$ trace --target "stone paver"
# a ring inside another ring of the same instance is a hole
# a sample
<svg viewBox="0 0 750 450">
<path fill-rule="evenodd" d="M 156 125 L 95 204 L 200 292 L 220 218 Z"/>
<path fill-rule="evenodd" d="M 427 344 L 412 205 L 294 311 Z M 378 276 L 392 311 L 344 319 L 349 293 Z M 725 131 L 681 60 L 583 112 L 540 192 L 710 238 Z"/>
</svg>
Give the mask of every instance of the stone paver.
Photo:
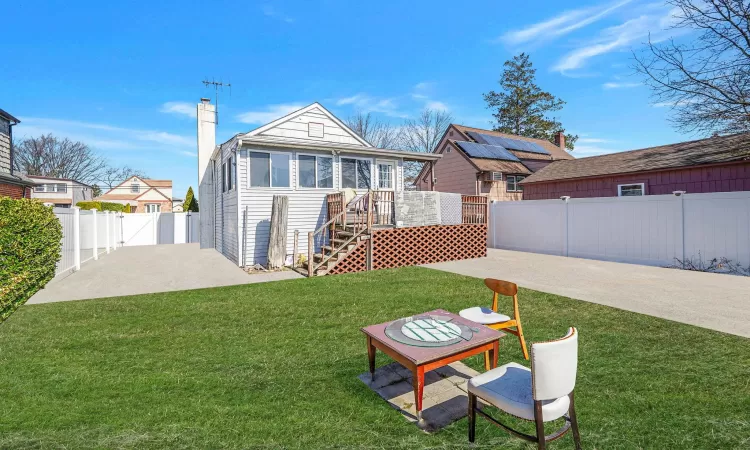
<svg viewBox="0 0 750 450">
<path fill-rule="evenodd" d="M 467 415 L 468 400 L 467 393 L 467 381 L 479 373 L 460 362 L 455 362 L 425 374 L 425 383 L 423 395 L 422 424 L 417 424 L 414 394 L 412 383 L 412 373 L 397 362 L 377 368 L 375 372 L 375 379 L 371 381 L 371 376 L 369 372 L 359 375 L 359 379 L 366 384 L 388 402 L 389 405 L 399 411 L 405 419 L 417 425 L 426 432 L 434 432 Z"/>
<path fill-rule="evenodd" d="M 514 282 L 523 287 L 645 314 L 743 336 L 750 337 L 750 278 L 730 275 L 695 272 L 657 267 L 493 249 L 488 249 L 488 257 L 482 258 L 425 265 L 425 267 L 481 278 L 496 278 Z"/>
<path fill-rule="evenodd" d="M 90 261 L 82 265 L 81 270 L 59 280 L 54 280 L 30 299 L 29 304 L 111 297 L 193 289 L 281 280 L 302 277 L 298 273 L 290 271 L 262 273 L 250 275 L 213 249 L 200 249 L 198 244 L 171 244 L 166 245 L 123 247 L 108 254 L 101 255 L 98 261 Z"/>
</svg>

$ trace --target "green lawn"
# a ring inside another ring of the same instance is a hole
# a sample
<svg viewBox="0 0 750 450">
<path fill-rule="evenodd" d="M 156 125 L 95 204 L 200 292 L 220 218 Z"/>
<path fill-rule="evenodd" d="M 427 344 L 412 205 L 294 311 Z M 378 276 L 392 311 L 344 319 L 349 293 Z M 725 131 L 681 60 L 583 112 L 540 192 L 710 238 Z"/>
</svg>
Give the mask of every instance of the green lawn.
<svg viewBox="0 0 750 450">
<path fill-rule="evenodd" d="M 438 308 L 456 311 L 468 306 L 489 303 L 490 297 L 481 280 L 418 268 L 407 268 L 358 274 L 211 289 L 21 307 L 0 329 L 0 448 L 220 448 L 332 448 L 467 448 L 466 418 L 430 436 L 418 430 L 356 378 L 368 369 L 365 342 L 359 327 Z M 529 342 L 559 337 L 573 324 L 580 332 L 579 371 L 576 401 L 584 448 L 748 448 L 750 444 L 750 341 L 743 338 L 539 292 L 522 289 L 519 304 Z M 477 434 L 477 447 L 527 448 L 525 444 L 480 419 Z M 511 336 L 501 343 L 501 363 L 523 360 L 516 340 Z M 572 448 L 572 439 L 567 435 L 550 448 Z M 465 361 L 476 369 L 483 368 L 480 356 Z M 386 358 L 379 354 L 378 365 L 387 363 Z"/>
</svg>

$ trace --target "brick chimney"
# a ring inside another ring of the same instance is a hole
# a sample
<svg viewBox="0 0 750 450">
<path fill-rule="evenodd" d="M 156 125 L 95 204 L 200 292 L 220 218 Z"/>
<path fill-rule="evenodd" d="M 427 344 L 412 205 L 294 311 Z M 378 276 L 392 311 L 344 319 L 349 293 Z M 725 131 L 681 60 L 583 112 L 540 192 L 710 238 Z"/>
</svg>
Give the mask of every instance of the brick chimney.
<svg viewBox="0 0 750 450">
<path fill-rule="evenodd" d="M 200 186 L 209 164 L 209 161 L 216 145 L 216 112 L 215 105 L 210 104 L 210 99 L 206 98 L 201 98 L 201 102 L 197 106 L 197 134 L 198 156 L 198 185 Z"/>
<path fill-rule="evenodd" d="M 564 131 L 558 131 L 556 135 L 555 136 L 554 141 L 555 145 L 559 146 L 562 150 L 565 150 L 565 136 Z"/>
</svg>

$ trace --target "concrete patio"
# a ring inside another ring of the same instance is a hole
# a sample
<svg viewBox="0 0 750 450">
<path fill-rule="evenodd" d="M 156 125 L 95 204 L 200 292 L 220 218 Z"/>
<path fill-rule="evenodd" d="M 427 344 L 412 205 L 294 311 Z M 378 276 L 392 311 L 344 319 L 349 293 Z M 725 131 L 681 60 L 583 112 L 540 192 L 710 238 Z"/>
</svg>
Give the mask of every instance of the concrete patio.
<svg viewBox="0 0 750 450">
<path fill-rule="evenodd" d="M 101 255 L 98 261 L 90 261 L 82 266 L 81 270 L 61 279 L 52 281 L 29 300 L 29 304 L 111 297 L 214 287 L 272 281 L 302 277 L 298 273 L 290 271 L 265 273 L 250 275 L 213 249 L 200 249 L 198 244 L 168 244 L 166 245 L 123 247 L 109 254 Z"/>
<path fill-rule="evenodd" d="M 488 249 L 488 257 L 482 258 L 425 265 L 431 268 L 479 278 L 495 278 L 512 281 L 523 287 L 663 318 L 742 336 L 750 337 L 750 277 L 688 271 L 648 266 L 601 261 L 495 249 Z M 520 300 L 521 311 L 534 305 L 524 303 L 522 296 Z M 491 299 L 488 293 L 487 306 Z"/>
</svg>

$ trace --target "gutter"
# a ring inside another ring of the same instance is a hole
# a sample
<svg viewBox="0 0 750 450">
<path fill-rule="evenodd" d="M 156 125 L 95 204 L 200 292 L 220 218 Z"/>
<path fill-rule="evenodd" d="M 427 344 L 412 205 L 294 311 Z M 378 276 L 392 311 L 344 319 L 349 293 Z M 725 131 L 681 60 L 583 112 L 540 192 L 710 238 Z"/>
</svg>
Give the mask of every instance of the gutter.
<svg viewBox="0 0 750 450">
<path fill-rule="evenodd" d="M 439 160 L 443 155 L 432 153 L 423 153 L 388 149 L 362 148 L 301 143 L 283 141 L 274 142 L 243 139 L 239 139 L 239 147 L 246 146 L 252 146 L 284 149 L 305 150 L 318 150 L 344 153 L 348 152 L 378 156 L 390 156 L 403 159 L 409 161 L 421 161 L 426 162 Z"/>
</svg>

